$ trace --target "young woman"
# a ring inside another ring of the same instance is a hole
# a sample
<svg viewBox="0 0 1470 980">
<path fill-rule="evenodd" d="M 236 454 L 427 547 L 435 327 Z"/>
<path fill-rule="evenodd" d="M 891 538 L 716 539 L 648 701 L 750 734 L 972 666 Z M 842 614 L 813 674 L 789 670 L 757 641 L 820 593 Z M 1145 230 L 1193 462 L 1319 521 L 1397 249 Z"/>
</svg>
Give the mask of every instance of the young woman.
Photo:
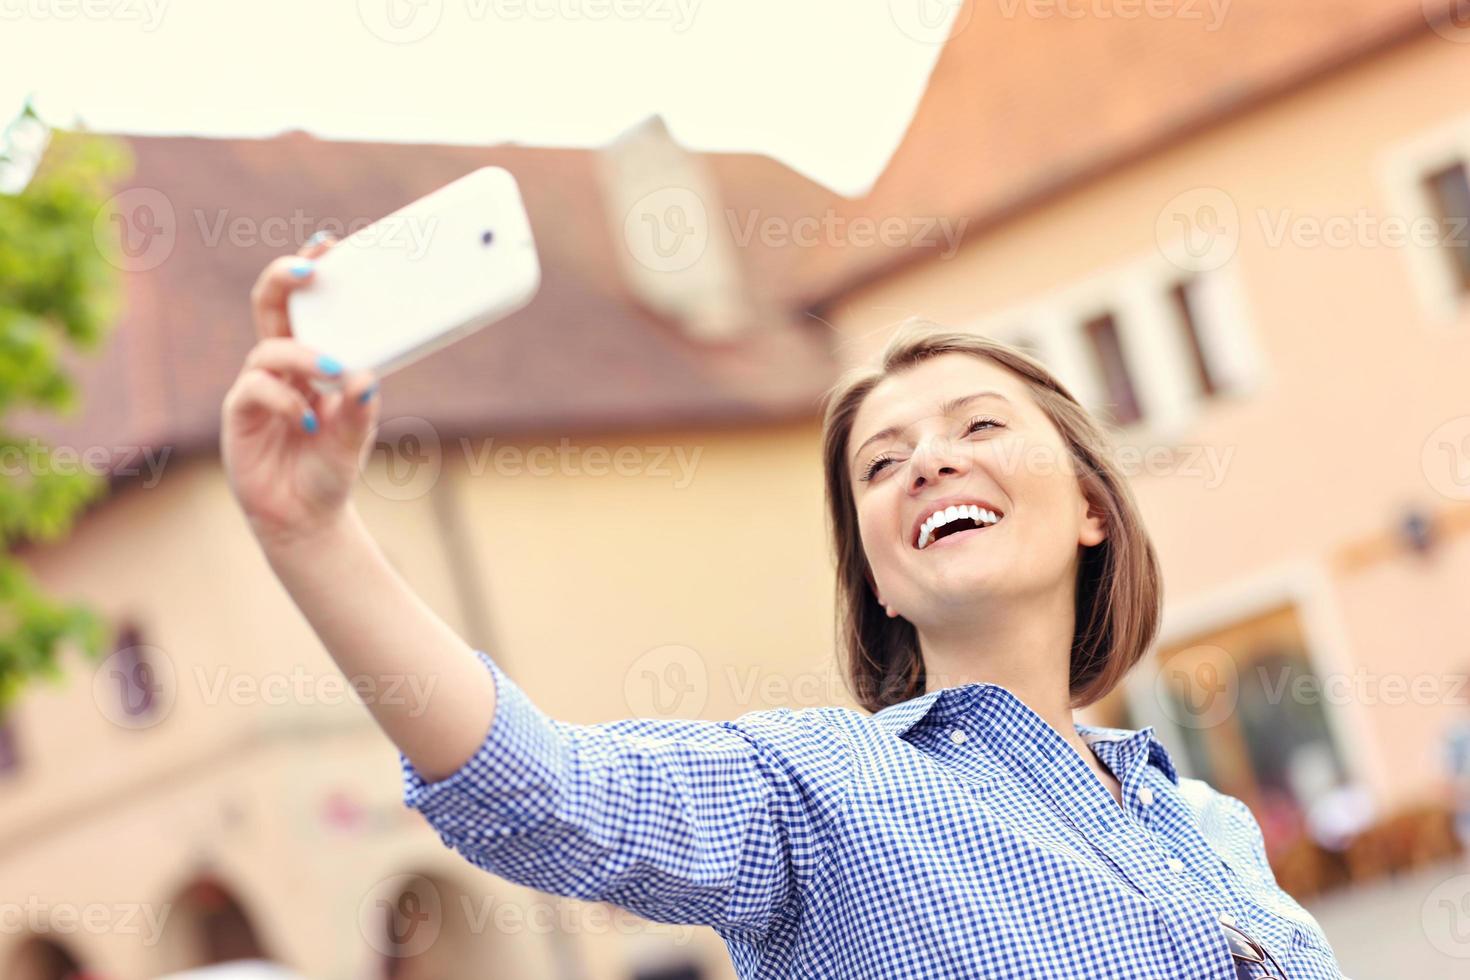
<svg viewBox="0 0 1470 980">
<path fill-rule="evenodd" d="M 420 716 L 388 703 L 369 707 L 401 752 L 406 797 L 467 860 L 506 879 L 559 895 L 610 902 L 655 920 L 710 925 L 725 939 L 739 976 L 755 978 L 1115 978 L 1328 980 L 1341 974 L 1314 919 L 1275 884 L 1256 823 L 1243 804 L 1179 773 L 1153 733 L 1076 725 L 1072 713 L 1113 689 L 1154 638 L 1161 595 L 1155 554 L 1098 426 L 1040 363 L 981 337 L 912 325 L 896 334 L 876 367 L 845 376 L 829 397 L 822 450 L 837 559 L 840 640 L 863 712 L 840 707 L 758 710 L 726 722 L 641 719 L 579 726 L 547 718 L 483 651 L 472 650 L 426 607 L 383 559 L 348 501 L 378 402 L 369 376 L 341 376 L 342 393 L 320 398 L 309 381 L 342 372 L 291 339 L 285 301 L 330 243 L 316 243 L 267 267 L 251 296 L 260 339 L 224 403 L 222 450 L 231 485 L 274 571 L 345 673 L 436 676 L 436 702 Z"/>
</svg>

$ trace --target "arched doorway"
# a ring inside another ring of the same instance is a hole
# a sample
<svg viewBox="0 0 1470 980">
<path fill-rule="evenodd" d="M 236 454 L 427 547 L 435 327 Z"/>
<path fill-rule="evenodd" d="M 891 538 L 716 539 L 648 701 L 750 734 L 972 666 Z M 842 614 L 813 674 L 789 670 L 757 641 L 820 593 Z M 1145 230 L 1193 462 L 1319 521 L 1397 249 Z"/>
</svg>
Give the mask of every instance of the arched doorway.
<svg viewBox="0 0 1470 980">
<path fill-rule="evenodd" d="M 379 980 L 487 980 L 505 969 L 506 963 L 493 960 L 496 947 L 493 928 L 484 903 L 490 900 L 484 896 L 474 897 L 440 877 L 415 873 L 402 875 L 385 882 L 390 887 L 374 900 L 372 911 L 378 935 L 371 937 L 370 945 L 381 955 Z"/>
<path fill-rule="evenodd" d="M 78 961 L 63 945 L 48 939 L 34 937 L 23 942 L 10 957 L 2 974 L 8 980 L 87 980 L 92 975 L 85 971 Z"/>
<path fill-rule="evenodd" d="M 242 960 L 267 960 L 271 958 L 261 944 L 249 916 L 227 887 L 215 877 L 207 876 L 195 880 L 180 890 L 172 904 L 173 910 L 160 943 L 161 967 L 164 973 Z"/>
</svg>

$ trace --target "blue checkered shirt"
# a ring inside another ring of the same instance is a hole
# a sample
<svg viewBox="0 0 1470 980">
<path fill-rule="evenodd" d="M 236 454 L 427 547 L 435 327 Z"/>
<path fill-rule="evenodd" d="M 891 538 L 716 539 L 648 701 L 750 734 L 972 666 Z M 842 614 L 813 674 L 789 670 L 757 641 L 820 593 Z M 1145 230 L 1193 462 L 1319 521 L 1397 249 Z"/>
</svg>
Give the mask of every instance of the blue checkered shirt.
<svg viewBox="0 0 1470 980">
<path fill-rule="evenodd" d="M 1150 727 L 1138 731 L 1076 726 L 1123 787 L 1121 808 L 1080 755 L 1049 724 L 1002 686 L 977 682 L 930 692 L 871 715 L 840 707 L 758 710 L 729 721 L 635 719 L 580 726 L 550 719 L 482 652 L 497 687 L 497 711 L 482 747 L 456 773 L 430 784 L 402 757 L 406 804 L 423 813 L 445 842 L 475 865 L 514 882 L 553 894 L 612 903 L 654 921 L 710 925 L 724 940 L 742 978 L 1149 978 L 1153 980 L 1237 980 L 1219 919 L 1224 915 L 1272 951 L 1290 980 L 1325 980 L 1342 976 L 1316 920 L 1275 884 L 1256 821 L 1242 803 L 1178 773 Z"/>
</svg>

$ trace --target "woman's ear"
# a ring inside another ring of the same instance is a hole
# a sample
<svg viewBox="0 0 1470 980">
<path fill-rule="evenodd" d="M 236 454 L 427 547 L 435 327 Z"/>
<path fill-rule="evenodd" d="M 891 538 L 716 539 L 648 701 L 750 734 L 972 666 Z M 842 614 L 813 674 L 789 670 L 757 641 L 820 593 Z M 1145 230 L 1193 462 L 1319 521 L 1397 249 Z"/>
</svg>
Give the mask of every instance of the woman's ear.
<svg viewBox="0 0 1470 980">
<path fill-rule="evenodd" d="M 865 569 L 865 577 L 874 596 L 879 605 L 884 608 L 889 618 L 896 618 L 898 614 L 896 610 L 890 605 L 886 605 L 881 595 L 878 590 L 870 569 Z"/>
<path fill-rule="evenodd" d="M 1079 538 L 1079 545 L 1085 547 L 1095 546 L 1105 540 L 1107 536 L 1107 525 L 1105 512 L 1089 500 L 1087 496 L 1083 493 L 1081 505 L 1081 516 Z"/>
</svg>

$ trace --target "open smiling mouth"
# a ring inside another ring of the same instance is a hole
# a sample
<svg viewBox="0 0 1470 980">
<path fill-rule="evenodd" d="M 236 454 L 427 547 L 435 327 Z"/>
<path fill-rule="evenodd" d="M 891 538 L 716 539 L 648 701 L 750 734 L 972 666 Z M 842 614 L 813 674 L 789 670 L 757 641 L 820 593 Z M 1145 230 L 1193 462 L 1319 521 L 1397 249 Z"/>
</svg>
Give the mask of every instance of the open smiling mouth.
<svg viewBox="0 0 1470 980">
<path fill-rule="evenodd" d="M 931 548 L 953 546 L 958 540 L 972 537 L 997 524 L 1005 515 L 990 508 L 972 504 L 953 506 L 934 512 L 920 527 L 915 546 L 918 550 L 927 550 Z"/>
</svg>

